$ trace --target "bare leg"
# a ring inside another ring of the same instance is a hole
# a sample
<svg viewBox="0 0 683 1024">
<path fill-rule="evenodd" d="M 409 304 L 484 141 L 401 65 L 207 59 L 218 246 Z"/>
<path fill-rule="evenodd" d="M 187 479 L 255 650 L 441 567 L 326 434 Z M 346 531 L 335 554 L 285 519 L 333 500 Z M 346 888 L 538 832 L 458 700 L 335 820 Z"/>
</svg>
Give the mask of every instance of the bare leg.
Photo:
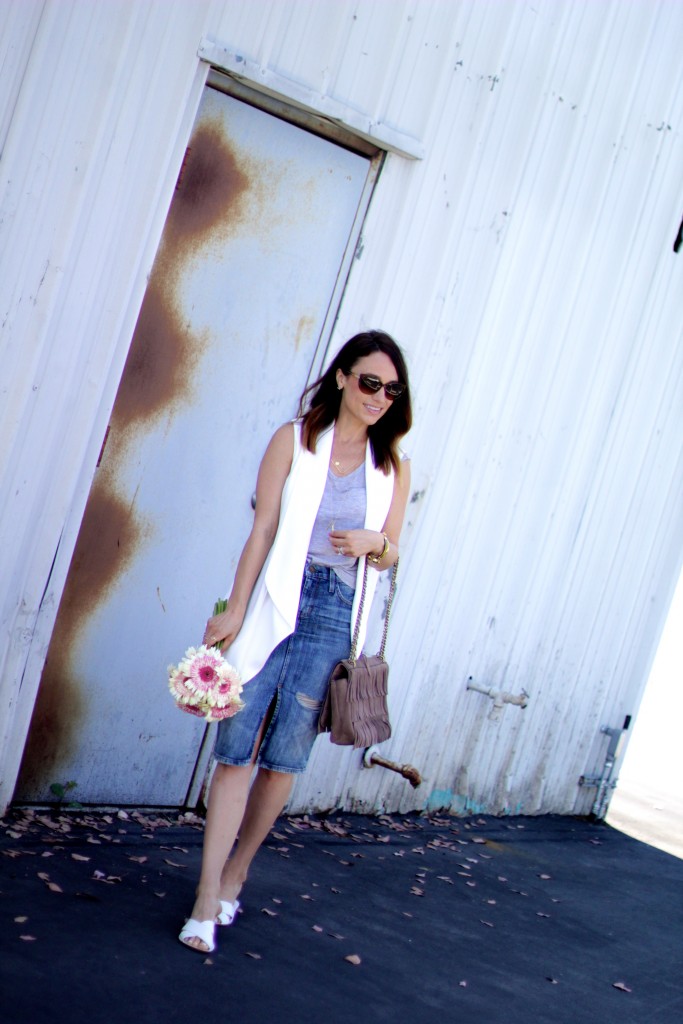
<svg viewBox="0 0 683 1024">
<path fill-rule="evenodd" d="M 253 766 L 233 766 L 220 764 L 216 766 L 210 789 L 204 836 L 201 873 L 197 889 L 196 901 L 190 916 L 199 921 L 214 920 L 219 910 L 220 886 L 221 873 L 234 842 L 244 814 Z M 186 943 L 200 950 L 207 949 L 201 938 L 192 938 Z"/>
<path fill-rule="evenodd" d="M 249 868 L 254 857 L 282 810 L 288 799 L 294 778 L 293 774 L 274 771 L 264 768 L 259 768 L 247 799 L 245 812 L 239 831 L 239 841 L 233 854 L 223 868 L 220 886 L 220 898 L 234 902 L 243 884 L 247 878 Z"/>
</svg>

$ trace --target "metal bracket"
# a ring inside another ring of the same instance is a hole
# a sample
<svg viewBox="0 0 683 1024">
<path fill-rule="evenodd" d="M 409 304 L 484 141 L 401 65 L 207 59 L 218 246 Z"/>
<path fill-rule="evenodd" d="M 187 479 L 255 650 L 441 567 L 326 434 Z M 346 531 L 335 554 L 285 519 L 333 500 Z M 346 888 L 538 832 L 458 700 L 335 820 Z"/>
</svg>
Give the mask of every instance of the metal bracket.
<svg viewBox="0 0 683 1024">
<path fill-rule="evenodd" d="M 600 730 L 601 734 L 608 735 L 610 739 L 606 753 L 602 774 L 582 774 L 578 781 L 580 786 L 597 788 L 596 796 L 590 813 L 599 819 L 603 819 L 606 813 L 609 802 L 609 795 L 617 786 L 618 778 L 613 776 L 616 763 L 621 755 L 626 738 L 625 734 L 631 725 L 631 716 L 627 715 L 621 728 L 602 726 Z"/>
</svg>

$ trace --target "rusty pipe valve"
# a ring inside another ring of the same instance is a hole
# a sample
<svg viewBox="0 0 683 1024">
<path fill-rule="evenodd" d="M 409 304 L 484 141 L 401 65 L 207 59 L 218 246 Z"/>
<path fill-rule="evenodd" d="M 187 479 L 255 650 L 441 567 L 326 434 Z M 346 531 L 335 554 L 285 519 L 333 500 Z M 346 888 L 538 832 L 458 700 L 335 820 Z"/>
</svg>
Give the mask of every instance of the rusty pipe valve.
<svg viewBox="0 0 683 1024">
<path fill-rule="evenodd" d="M 390 760 L 385 758 L 378 753 L 376 745 L 366 749 L 363 756 L 363 767 L 370 768 L 375 765 L 383 767 L 402 775 L 410 783 L 413 788 L 417 788 L 421 784 L 423 780 L 421 775 L 417 768 L 409 764 L 400 765 Z"/>
</svg>

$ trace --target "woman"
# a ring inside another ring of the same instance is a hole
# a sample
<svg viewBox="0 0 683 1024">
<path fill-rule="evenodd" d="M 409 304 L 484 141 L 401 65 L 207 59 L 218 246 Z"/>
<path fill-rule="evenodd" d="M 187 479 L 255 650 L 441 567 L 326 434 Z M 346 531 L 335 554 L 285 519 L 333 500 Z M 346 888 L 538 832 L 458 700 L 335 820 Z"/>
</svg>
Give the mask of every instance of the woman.
<svg viewBox="0 0 683 1024">
<path fill-rule="evenodd" d="M 245 708 L 238 715 L 219 723 L 214 754 L 216 765 L 208 802 L 201 873 L 192 914 L 179 935 L 181 942 L 202 953 L 214 950 L 216 925 L 232 924 L 251 861 L 285 805 L 296 773 L 304 772 L 317 730 L 317 721 L 331 670 L 349 651 L 366 555 L 370 567 L 381 572 L 395 564 L 410 484 L 409 463 L 399 455 L 398 441 L 410 429 L 412 416 L 406 366 L 398 345 L 384 332 L 370 331 L 353 336 L 341 349 L 321 378 L 303 392 L 297 421 L 280 426 L 269 443 L 258 473 L 254 524 L 240 558 L 226 610 L 208 620 L 203 642 L 220 645 L 245 680 Z M 371 599 L 378 576 L 374 571 L 369 576 L 358 650 L 362 649 Z M 254 764 L 258 769 L 250 788 Z"/>
</svg>

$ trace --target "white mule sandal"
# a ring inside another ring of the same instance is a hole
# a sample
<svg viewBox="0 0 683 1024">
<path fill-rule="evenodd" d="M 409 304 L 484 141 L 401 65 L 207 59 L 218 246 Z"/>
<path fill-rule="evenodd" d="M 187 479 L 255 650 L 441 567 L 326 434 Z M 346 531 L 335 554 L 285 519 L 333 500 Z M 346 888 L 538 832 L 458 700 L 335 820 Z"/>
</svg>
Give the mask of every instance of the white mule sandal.
<svg viewBox="0 0 683 1024">
<path fill-rule="evenodd" d="M 236 900 L 232 903 L 226 900 L 219 900 L 221 909 L 216 918 L 217 925 L 222 926 L 228 926 L 232 924 L 236 916 L 240 906 L 240 901 Z"/>
<path fill-rule="evenodd" d="M 179 935 L 179 941 L 184 945 L 191 949 L 204 954 L 213 952 L 215 948 L 215 921 L 211 920 L 201 921 L 191 918 L 186 922 Z M 188 940 L 197 938 L 206 945 L 206 949 L 200 948 L 191 944 Z"/>
</svg>

